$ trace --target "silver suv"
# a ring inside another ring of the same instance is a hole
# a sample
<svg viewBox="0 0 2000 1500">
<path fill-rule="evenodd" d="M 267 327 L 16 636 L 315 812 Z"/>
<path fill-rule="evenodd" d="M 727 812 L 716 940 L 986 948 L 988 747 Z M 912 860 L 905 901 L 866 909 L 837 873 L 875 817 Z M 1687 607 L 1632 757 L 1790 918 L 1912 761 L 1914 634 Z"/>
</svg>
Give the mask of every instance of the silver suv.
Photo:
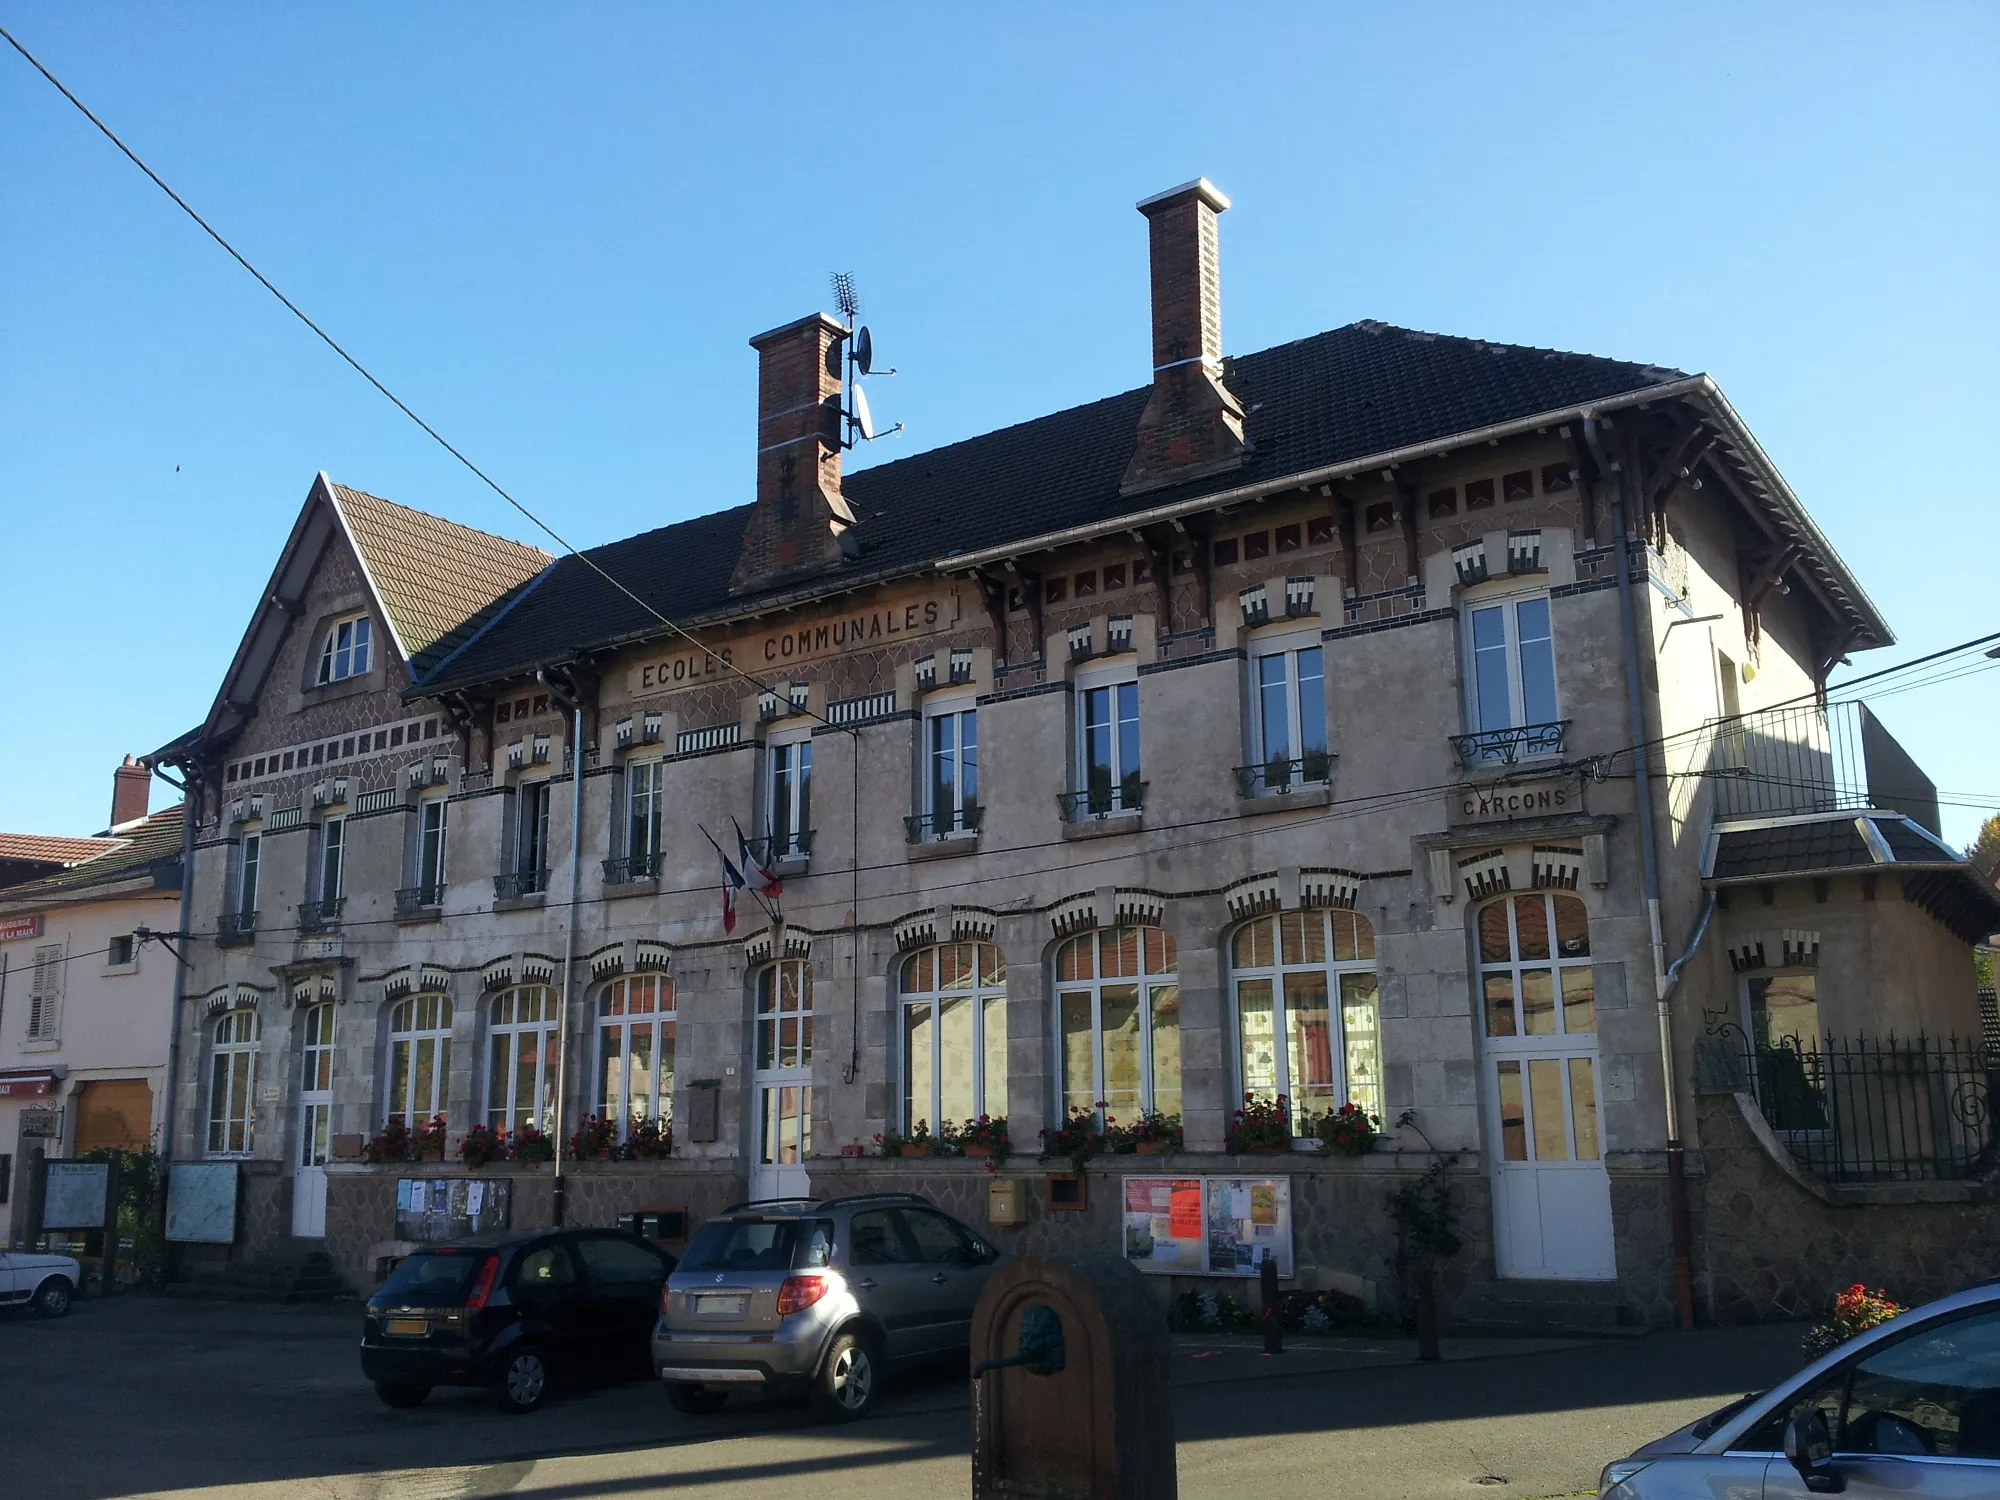
<svg viewBox="0 0 2000 1500">
<path fill-rule="evenodd" d="M 915 1194 L 881 1194 L 831 1199 L 764 1200 L 733 1206 L 698 1230 L 664 1289 L 652 1343 L 653 1364 L 675 1409 L 696 1415 L 717 1411 L 734 1389 L 808 1390 L 823 1415 L 852 1419 L 872 1409 L 885 1367 L 965 1351 L 976 1301 L 1000 1254 L 981 1237 Z"/>
</svg>

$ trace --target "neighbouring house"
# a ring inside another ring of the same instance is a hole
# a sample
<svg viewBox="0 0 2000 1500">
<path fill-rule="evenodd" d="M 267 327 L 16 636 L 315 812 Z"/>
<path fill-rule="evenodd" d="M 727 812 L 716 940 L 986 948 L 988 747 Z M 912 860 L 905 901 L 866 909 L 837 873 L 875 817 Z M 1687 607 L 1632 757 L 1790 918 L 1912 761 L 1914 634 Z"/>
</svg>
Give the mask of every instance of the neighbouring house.
<svg viewBox="0 0 2000 1500">
<path fill-rule="evenodd" d="M 1359 322 L 1240 357 L 1222 352 L 1216 189 L 1201 180 L 1148 200 L 1151 380 L 1119 395 L 858 472 L 842 473 L 857 427 L 857 329 L 819 313 L 756 336 L 758 427 L 747 502 L 559 560 L 318 478 L 203 724 L 157 754 L 191 778 L 192 944 L 174 1128 L 177 1154 L 242 1162 L 239 1243 L 185 1256 L 190 1272 L 305 1241 L 361 1285 L 409 1247 L 434 1196 L 398 1184 L 466 1168 L 343 1159 L 387 1125 L 443 1118 L 449 1152 L 499 1136 L 515 1222 L 683 1207 L 696 1219 L 732 1198 L 883 1189 L 922 1190 L 1015 1248 L 1118 1248 L 1191 1286 L 1282 1244 L 1286 1277 L 1394 1306 L 1402 1289 L 1386 1193 L 1447 1151 L 1469 1244 L 1444 1277 L 1453 1317 L 1647 1321 L 1769 1314 L 1827 1270 L 1798 1248 L 1813 1213 L 1874 1212 L 1841 1147 L 1848 1083 L 1932 1066 L 1867 1060 L 1889 1035 L 1977 1033 L 1972 943 L 2000 923 L 2000 895 L 1937 837 L 1935 794 L 1872 713 L 1825 697 L 1836 665 L 1892 638 L 1886 622 L 1711 377 L 1648 365 Z M 1954 1195 L 1956 1269 L 1992 1227 L 1964 1132 L 1902 1139 L 1895 1168 Z M 1165 1153 L 1097 1158 L 1080 1184 L 1042 1178 L 1042 1135 L 1072 1129 L 1086 1152 L 1142 1121 Z M 988 1197 L 985 1164 L 947 1142 L 980 1116 L 1003 1120 L 1025 1195 Z M 1350 1103 L 1381 1122 L 1377 1148 L 1350 1159 L 1313 1152 L 1320 1118 Z M 565 1170 L 566 1200 L 520 1143 L 538 1131 L 566 1140 L 589 1115 L 609 1123 Z M 1812 1203 L 1746 1237 L 1741 1184 Z M 1248 1152 L 1238 1106 L 1283 1103 L 1274 1150 Z M 725 863 L 783 885 L 724 916 Z M 1174 1195 L 1176 1181 L 1205 1185 L 1208 1234 Z"/>
<path fill-rule="evenodd" d="M 163 1145 L 176 964 L 171 945 L 146 941 L 146 933 L 178 930 L 184 814 L 179 806 L 147 814 L 150 769 L 128 756 L 115 773 L 111 827 L 90 839 L 43 839 L 46 845 L 88 846 L 87 858 L 65 858 L 62 869 L 0 889 L 0 1244 L 13 1244 L 23 1229 L 32 1158 L 68 1156 L 98 1148 L 153 1149 Z M 0 847 L 21 847 L 32 841 L 25 836 L 0 834 Z"/>
</svg>

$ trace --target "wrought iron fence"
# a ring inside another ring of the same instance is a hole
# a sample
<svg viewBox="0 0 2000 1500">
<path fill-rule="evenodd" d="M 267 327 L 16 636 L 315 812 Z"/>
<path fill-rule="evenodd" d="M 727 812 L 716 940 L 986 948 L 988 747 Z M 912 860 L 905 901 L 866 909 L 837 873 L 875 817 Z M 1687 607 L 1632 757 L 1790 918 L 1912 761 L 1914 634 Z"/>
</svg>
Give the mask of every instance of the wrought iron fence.
<svg viewBox="0 0 2000 1500">
<path fill-rule="evenodd" d="M 344 897 L 331 897 L 302 903 L 297 908 L 299 933 L 307 935 L 331 931 L 339 928 Z"/>
<path fill-rule="evenodd" d="M 1512 765 L 1525 758 L 1560 755 L 1564 749 L 1569 719 L 1545 723 L 1486 730 L 1451 736 L 1451 742 L 1462 766 L 1470 771 L 1493 765 Z"/>
<path fill-rule="evenodd" d="M 215 940 L 217 947 L 227 947 L 247 945 L 254 940 L 258 921 L 258 912 L 253 910 L 221 914 L 218 918 Z"/>
<path fill-rule="evenodd" d="M 396 889 L 395 898 L 396 916 L 410 916 L 430 913 L 441 906 L 445 887 L 443 881 Z"/>
<path fill-rule="evenodd" d="M 1330 782 L 1337 759 L 1334 754 L 1324 751 L 1312 751 L 1300 757 L 1275 756 L 1262 763 L 1236 767 L 1233 772 L 1240 797 L 1246 799 L 1285 792 L 1295 786 L 1322 786 Z"/>
<path fill-rule="evenodd" d="M 984 809 L 976 804 L 965 804 L 954 808 L 943 808 L 929 813 L 904 816 L 907 843 L 914 844 L 947 839 L 956 835 L 975 834 L 980 830 Z"/>
<path fill-rule="evenodd" d="M 532 895 L 547 893 L 549 873 L 548 868 L 526 868 L 502 873 L 494 877 L 495 899 L 516 899 Z"/>
<path fill-rule="evenodd" d="M 658 851 L 605 859 L 602 863 L 604 882 L 608 884 L 623 884 L 657 878 L 660 873 L 661 857 Z"/>
<path fill-rule="evenodd" d="M 1862 809 L 1871 806 L 1867 760 L 1863 750 L 1860 703 L 1838 703 L 1767 710 L 1717 722 L 1709 749 L 1705 774 L 1715 784 L 1716 816 L 1726 818 Z"/>
<path fill-rule="evenodd" d="M 1851 1183 L 1985 1178 L 2000 1174 L 2000 1136 L 1996 1136 L 1993 1098 L 2000 1053 L 1980 1039 L 1914 1037 L 1783 1039 L 1769 1045 L 1736 1033 L 1747 1081 L 1772 1131 L 1796 1159 L 1826 1181 Z"/>
</svg>

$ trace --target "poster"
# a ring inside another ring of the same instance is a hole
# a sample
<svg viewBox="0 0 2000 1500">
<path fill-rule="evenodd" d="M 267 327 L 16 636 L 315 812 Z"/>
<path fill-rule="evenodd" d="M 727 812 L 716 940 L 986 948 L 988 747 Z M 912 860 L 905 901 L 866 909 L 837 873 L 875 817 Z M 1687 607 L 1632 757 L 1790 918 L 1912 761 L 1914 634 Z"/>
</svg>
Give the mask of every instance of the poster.
<svg viewBox="0 0 2000 1500">
<path fill-rule="evenodd" d="M 50 1162 L 46 1164 L 46 1180 L 42 1226 L 46 1229 L 102 1229 L 105 1223 L 109 1168 L 106 1163 Z"/>
<path fill-rule="evenodd" d="M 1200 1275 L 1207 1271 L 1202 1178 L 1130 1177 L 1123 1180 L 1123 1252 L 1127 1260 L 1144 1272 L 1157 1274 Z"/>
<path fill-rule="evenodd" d="M 1281 1278 L 1294 1274 L 1288 1177 L 1252 1179 L 1236 1178 L 1206 1178 L 1206 1239 L 1209 1275 L 1255 1277 L 1264 1258 L 1275 1259 Z"/>
<path fill-rule="evenodd" d="M 166 1237 L 170 1242 L 231 1244 L 235 1240 L 237 1201 L 237 1164 L 231 1161 L 172 1164 L 170 1169 Z"/>
<path fill-rule="evenodd" d="M 508 1227 L 511 1198 L 511 1181 L 507 1178 L 472 1180 L 461 1178 L 414 1179 L 402 1178 L 397 1182 L 396 1234 L 399 1239 L 428 1243 L 449 1240 L 485 1230 Z"/>
</svg>

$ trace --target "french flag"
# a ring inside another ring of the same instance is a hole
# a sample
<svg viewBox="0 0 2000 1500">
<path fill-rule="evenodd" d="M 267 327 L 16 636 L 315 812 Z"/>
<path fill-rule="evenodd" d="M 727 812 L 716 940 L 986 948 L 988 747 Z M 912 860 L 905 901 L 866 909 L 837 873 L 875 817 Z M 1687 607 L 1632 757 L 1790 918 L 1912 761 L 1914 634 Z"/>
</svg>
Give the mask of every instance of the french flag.
<svg viewBox="0 0 2000 1500">
<path fill-rule="evenodd" d="M 722 870 L 723 924 L 725 935 L 732 934 L 737 921 L 736 904 L 737 893 L 746 887 L 745 877 L 711 836 L 709 840 L 716 849 Z"/>
<path fill-rule="evenodd" d="M 772 872 L 767 863 L 759 859 L 743 833 L 739 823 L 732 819 L 739 842 L 739 854 L 744 870 L 755 883 L 756 893 L 768 901 L 775 901 L 782 893 L 782 880 Z"/>
</svg>

